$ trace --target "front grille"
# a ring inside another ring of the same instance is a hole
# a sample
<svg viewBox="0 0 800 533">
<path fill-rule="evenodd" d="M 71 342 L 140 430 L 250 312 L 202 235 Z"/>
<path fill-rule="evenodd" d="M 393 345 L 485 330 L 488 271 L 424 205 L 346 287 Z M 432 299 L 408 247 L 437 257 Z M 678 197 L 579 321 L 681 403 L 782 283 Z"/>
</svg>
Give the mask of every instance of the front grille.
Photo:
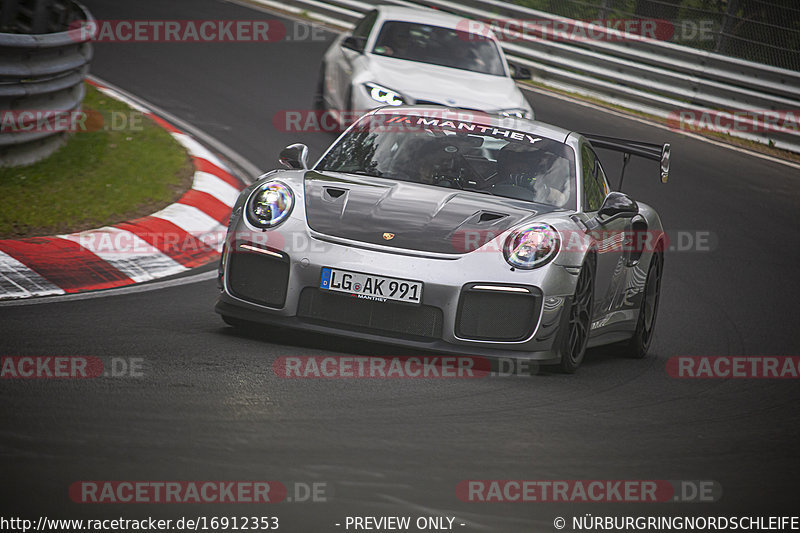
<svg viewBox="0 0 800 533">
<path fill-rule="evenodd" d="M 242 299 L 267 306 L 279 308 L 284 306 L 286 297 L 289 274 L 289 258 L 284 256 L 280 258 L 244 250 L 235 246 L 233 253 L 229 256 L 230 260 L 227 280 L 230 291 L 235 296 Z"/>
<path fill-rule="evenodd" d="M 533 332 L 539 317 L 541 298 L 538 294 L 464 289 L 461 294 L 456 324 L 456 333 L 458 337 L 479 340 L 504 341 L 520 341 L 528 338 Z"/>
<path fill-rule="evenodd" d="M 440 308 L 425 305 L 415 306 L 400 303 L 372 301 L 328 292 L 317 288 L 307 287 L 301 292 L 297 313 L 299 317 L 314 321 L 344 326 L 348 329 L 369 331 L 394 336 L 409 336 L 425 338 L 441 338 L 443 319 L 443 314 Z"/>
</svg>

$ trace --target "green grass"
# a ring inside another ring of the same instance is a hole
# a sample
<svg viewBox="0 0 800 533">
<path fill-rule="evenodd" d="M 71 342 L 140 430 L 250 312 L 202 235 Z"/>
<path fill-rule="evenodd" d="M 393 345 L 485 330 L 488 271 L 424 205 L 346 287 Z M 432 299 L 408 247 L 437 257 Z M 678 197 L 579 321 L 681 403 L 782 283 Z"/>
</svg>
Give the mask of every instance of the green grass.
<svg viewBox="0 0 800 533">
<path fill-rule="evenodd" d="M 175 201 L 190 186 L 193 172 L 191 163 L 184 149 L 163 129 L 137 111 L 87 85 L 87 93 L 83 106 L 84 110 L 97 110 L 104 118 L 104 126 L 94 131 L 82 131 L 71 134 L 67 143 L 47 159 L 25 167 L 0 168 L 0 238 L 15 238 L 78 231 L 116 223 L 149 214 Z M 134 127 L 120 127 L 124 116 L 129 125 L 134 119 Z M 117 119 L 115 127 L 110 127 L 112 114 Z"/>
</svg>

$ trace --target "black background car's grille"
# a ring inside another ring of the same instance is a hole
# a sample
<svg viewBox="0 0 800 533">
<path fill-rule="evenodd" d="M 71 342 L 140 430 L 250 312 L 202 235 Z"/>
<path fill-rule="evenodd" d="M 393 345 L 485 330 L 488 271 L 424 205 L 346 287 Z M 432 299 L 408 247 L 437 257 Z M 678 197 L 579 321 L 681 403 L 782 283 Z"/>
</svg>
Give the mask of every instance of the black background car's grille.
<svg viewBox="0 0 800 533">
<path fill-rule="evenodd" d="M 230 256 L 228 276 L 228 285 L 232 294 L 236 297 L 256 303 L 278 308 L 284 306 L 286 297 L 289 273 L 289 263 L 288 258 L 279 258 L 236 249 Z"/>
<path fill-rule="evenodd" d="M 456 326 L 457 337 L 479 340 L 508 341 L 518 341 L 526 339 L 532 334 L 537 322 L 540 309 L 539 295 L 528 293 L 502 292 L 498 291 L 464 290 L 461 294 Z"/>
<path fill-rule="evenodd" d="M 307 287 L 301 292 L 297 315 L 302 318 L 346 326 L 350 329 L 372 330 L 391 335 L 401 335 L 428 338 L 441 338 L 443 319 L 442 309 L 426 305 L 414 306 L 400 303 L 372 301 L 344 295 L 335 294 L 311 287 Z"/>
</svg>

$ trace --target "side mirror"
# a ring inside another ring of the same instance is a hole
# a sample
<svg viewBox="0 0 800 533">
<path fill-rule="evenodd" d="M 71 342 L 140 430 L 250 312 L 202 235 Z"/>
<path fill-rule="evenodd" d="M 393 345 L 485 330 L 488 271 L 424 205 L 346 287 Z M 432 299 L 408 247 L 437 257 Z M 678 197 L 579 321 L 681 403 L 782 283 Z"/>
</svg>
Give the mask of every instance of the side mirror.
<svg viewBox="0 0 800 533">
<path fill-rule="evenodd" d="M 531 79 L 531 72 L 528 68 L 516 65 L 512 63 L 508 63 L 509 68 L 512 79 L 527 80 Z"/>
<path fill-rule="evenodd" d="M 671 148 L 669 143 L 665 143 L 662 148 L 660 163 L 660 167 L 661 183 L 667 183 L 668 179 L 670 164 L 670 158 Z"/>
<path fill-rule="evenodd" d="M 347 36 L 343 41 L 341 45 L 344 48 L 350 49 L 359 53 L 363 53 L 366 41 L 363 37 Z"/>
<path fill-rule="evenodd" d="M 283 165 L 290 169 L 307 169 L 308 147 L 304 144 L 297 143 L 288 146 L 280 152 L 278 161 Z"/>
<path fill-rule="evenodd" d="M 614 191 L 609 193 L 604 200 L 598 212 L 598 217 L 602 216 L 612 218 L 631 218 L 638 214 L 639 210 L 638 205 L 635 201 L 623 193 Z M 608 219 L 603 221 L 608 223 Z"/>
</svg>

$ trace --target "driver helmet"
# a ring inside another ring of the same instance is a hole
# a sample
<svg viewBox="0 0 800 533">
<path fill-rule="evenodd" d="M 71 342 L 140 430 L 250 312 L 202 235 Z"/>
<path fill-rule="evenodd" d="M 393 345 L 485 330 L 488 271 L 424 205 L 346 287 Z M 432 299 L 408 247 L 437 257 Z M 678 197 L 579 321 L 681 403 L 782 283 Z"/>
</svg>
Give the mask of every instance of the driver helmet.
<svg viewBox="0 0 800 533">
<path fill-rule="evenodd" d="M 535 162 L 534 154 L 527 146 L 517 143 L 508 143 L 498 152 L 497 159 L 497 170 L 499 178 L 496 184 L 512 185 L 531 188 L 536 180 L 536 175 L 534 166 Z"/>
</svg>

